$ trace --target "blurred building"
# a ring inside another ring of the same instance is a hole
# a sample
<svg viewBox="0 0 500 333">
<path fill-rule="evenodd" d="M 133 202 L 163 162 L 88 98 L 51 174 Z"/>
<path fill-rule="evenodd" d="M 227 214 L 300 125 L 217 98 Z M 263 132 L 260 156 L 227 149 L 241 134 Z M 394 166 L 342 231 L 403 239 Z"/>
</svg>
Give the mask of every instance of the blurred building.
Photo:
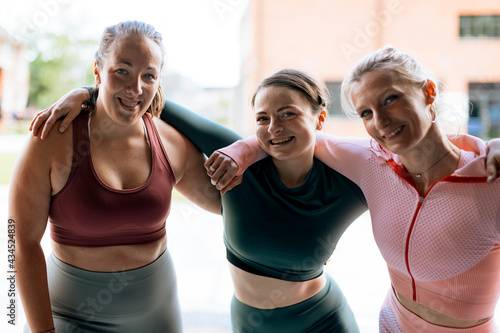
<svg viewBox="0 0 500 333">
<path fill-rule="evenodd" d="M 209 119 L 231 128 L 235 128 L 235 125 L 238 120 L 237 113 L 234 112 L 236 100 L 235 96 L 237 93 L 235 87 L 211 88 L 202 87 L 193 80 L 189 78 L 174 72 L 170 72 L 166 75 L 162 76 L 161 84 L 165 97 Z"/>
<path fill-rule="evenodd" d="M 263 78 L 283 68 L 300 69 L 325 82 L 334 99 L 329 111 L 329 119 L 326 131 L 342 135 L 366 135 L 361 122 L 347 119 L 340 110 L 339 95 L 339 86 L 345 74 L 359 59 L 372 51 L 389 44 L 414 56 L 440 80 L 444 83 L 447 94 L 446 101 L 452 108 L 445 109 L 439 119 L 451 122 L 451 131 L 456 131 L 458 125 L 461 131 L 483 136 L 498 136 L 500 132 L 500 3 L 496 0 L 443 0 L 439 1 L 423 0 L 354 0 L 350 1 L 330 0 L 250 0 L 241 28 L 242 52 L 241 82 L 239 87 L 238 104 L 243 115 L 237 129 L 246 134 L 252 133 L 254 121 L 248 102 L 253 90 Z"/>
<path fill-rule="evenodd" d="M 28 50 L 27 46 L 19 41 L 0 26 L 0 119 L 9 119 L 22 117 L 27 105 L 29 90 L 29 63 L 26 55 Z"/>
</svg>

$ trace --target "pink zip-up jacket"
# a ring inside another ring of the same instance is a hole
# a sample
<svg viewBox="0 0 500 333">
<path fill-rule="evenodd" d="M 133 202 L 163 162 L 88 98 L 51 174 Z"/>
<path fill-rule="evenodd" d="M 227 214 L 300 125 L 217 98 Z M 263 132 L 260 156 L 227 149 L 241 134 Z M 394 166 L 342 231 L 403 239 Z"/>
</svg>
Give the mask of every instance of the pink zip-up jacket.
<svg viewBox="0 0 500 333">
<path fill-rule="evenodd" d="M 423 197 L 419 195 L 410 176 L 402 166 L 397 155 L 384 150 L 374 142 L 368 139 L 339 137 L 318 133 L 315 157 L 355 182 L 362 190 L 366 198 L 370 212 L 375 240 L 387 264 L 392 284 L 395 290 L 407 297 L 430 308 L 460 319 L 479 319 L 492 316 L 500 293 L 500 180 L 487 185 L 485 162 L 487 147 L 483 141 L 468 135 L 462 135 L 450 139 L 457 146 L 462 149 L 458 169 L 451 175 L 435 183 Z M 246 167 L 266 155 L 259 148 L 255 136 L 219 150 L 234 159 L 240 168 L 239 175 Z"/>
</svg>

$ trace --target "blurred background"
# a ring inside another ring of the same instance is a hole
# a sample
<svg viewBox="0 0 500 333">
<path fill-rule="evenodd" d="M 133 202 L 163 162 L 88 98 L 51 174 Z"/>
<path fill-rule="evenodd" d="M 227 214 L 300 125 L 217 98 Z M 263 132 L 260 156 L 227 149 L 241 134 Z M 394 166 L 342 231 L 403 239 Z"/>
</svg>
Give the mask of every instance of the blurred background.
<svg viewBox="0 0 500 333">
<path fill-rule="evenodd" d="M 443 83 L 445 92 L 443 100 L 446 104 L 439 117 L 450 132 L 467 132 L 486 139 L 500 136 L 500 3 L 496 0 L 443 0 L 439 1 L 385 0 L 220 0 L 108 1 L 30 0 L 14 1 L 0 0 L 0 215 L 6 224 L 8 187 L 15 160 L 27 137 L 29 122 L 35 113 L 48 106 L 72 88 L 93 84 L 93 57 L 101 33 L 105 27 L 125 20 L 134 19 L 150 23 L 163 34 L 168 57 L 161 83 L 168 98 L 228 127 L 245 136 L 252 134 L 254 121 L 248 102 L 253 90 L 263 78 L 283 68 L 296 68 L 307 72 L 325 83 L 333 98 L 325 131 L 336 135 L 366 136 L 361 122 L 347 118 L 340 110 L 339 89 L 343 77 L 358 59 L 374 50 L 389 44 L 413 55 Z M 220 217 L 202 211 L 177 195 L 168 221 L 169 247 L 176 264 L 186 332 L 229 332 L 229 304 L 232 293 L 230 277 L 226 266 Z M 369 217 L 366 213 L 347 230 L 326 269 L 339 283 L 351 304 L 363 332 L 377 332 L 378 309 L 389 286 L 385 265 L 372 240 Z M 0 265 L 7 273 L 7 226 L 1 224 Z M 21 332 L 24 321 L 22 309 L 18 307 L 17 326 L 8 325 L 6 316 L 0 324 L 7 332 Z M 0 309 L 7 303 L 7 281 L 0 278 Z M 51 251 L 45 237 L 44 242 L 47 253 Z"/>
</svg>

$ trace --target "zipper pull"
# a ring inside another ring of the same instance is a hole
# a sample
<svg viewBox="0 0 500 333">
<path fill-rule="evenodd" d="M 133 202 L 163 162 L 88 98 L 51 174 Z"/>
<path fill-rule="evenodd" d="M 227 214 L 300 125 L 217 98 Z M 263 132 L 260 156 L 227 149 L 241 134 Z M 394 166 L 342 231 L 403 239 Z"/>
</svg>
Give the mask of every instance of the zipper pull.
<svg viewBox="0 0 500 333">
<path fill-rule="evenodd" d="M 424 201 L 424 197 L 420 196 L 419 198 L 419 202 L 422 203 Z"/>
</svg>

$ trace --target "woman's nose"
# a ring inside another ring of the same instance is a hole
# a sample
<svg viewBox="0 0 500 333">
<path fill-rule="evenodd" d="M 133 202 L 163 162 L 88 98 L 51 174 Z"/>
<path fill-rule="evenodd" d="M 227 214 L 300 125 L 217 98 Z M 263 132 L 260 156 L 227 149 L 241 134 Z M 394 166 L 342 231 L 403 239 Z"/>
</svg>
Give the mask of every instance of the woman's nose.
<svg viewBox="0 0 500 333">
<path fill-rule="evenodd" d="M 138 95 L 142 94 L 142 80 L 139 78 L 135 78 L 131 77 L 129 81 L 127 83 L 126 91 L 127 93 L 135 95 L 135 96 Z"/>
<path fill-rule="evenodd" d="M 273 134 L 277 134 L 281 132 L 283 130 L 283 126 L 282 122 L 277 119 L 275 119 L 271 118 L 270 123 L 268 129 L 269 133 Z"/>
<path fill-rule="evenodd" d="M 391 121 L 389 115 L 385 113 L 377 112 L 379 111 L 374 111 L 374 113 L 375 123 L 378 129 L 383 129 L 391 123 Z"/>
</svg>

